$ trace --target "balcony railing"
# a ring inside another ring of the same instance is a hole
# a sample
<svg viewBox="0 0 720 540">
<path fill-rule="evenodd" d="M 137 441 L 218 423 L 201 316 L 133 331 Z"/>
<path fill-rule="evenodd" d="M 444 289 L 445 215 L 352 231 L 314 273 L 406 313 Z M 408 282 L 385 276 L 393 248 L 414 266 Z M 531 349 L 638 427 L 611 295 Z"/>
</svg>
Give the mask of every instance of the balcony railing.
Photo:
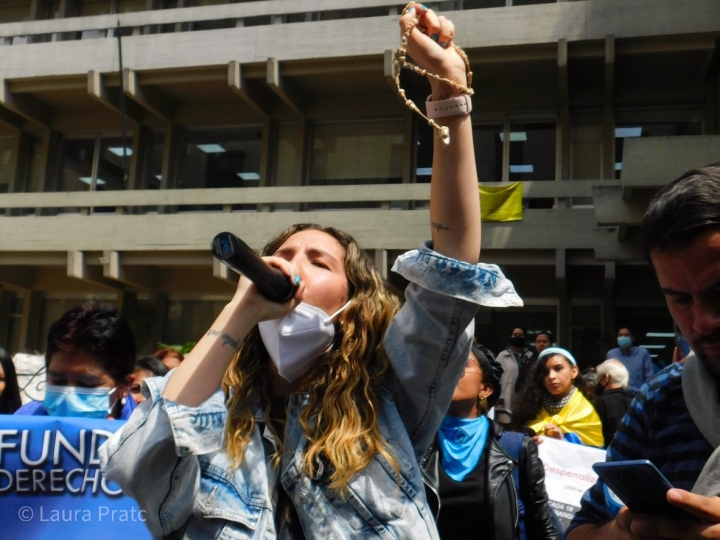
<svg viewBox="0 0 720 540">
<path fill-rule="evenodd" d="M 347 0 L 267 0 L 246 3 L 135 12 L 127 13 L 0 24 L 0 45 L 21 44 L 25 41 L 12 38 L 41 35 L 63 35 L 63 40 L 98 38 L 107 36 L 107 31 L 122 27 L 123 33 L 141 34 L 153 25 L 175 25 L 165 26 L 164 31 L 180 32 L 193 30 L 191 23 L 206 23 L 231 22 L 228 26 L 237 27 L 296 22 L 325 20 L 331 12 L 343 11 L 343 18 L 356 18 L 367 17 L 367 9 L 373 9 L 378 13 L 394 16 L 398 15 L 402 4 L 396 0 L 354 0 L 349 10 Z M 445 11 L 452 10 L 477 9 L 477 2 L 465 0 L 441 0 L 426 3 L 429 7 Z M 504 6 L 513 6 L 513 0 L 504 0 Z M 569 0 L 548 0 L 542 3 L 564 2 Z M 152 33 L 158 33 L 157 27 Z"/>
<path fill-rule="evenodd" d="M 379 203 L 381 209 L 391 210 L 391 203 L 427 203 L 430 198 L 430 184 L 396 184 L 389 185 L 310 186 L 296 187 L 228 188 L 169 190 L 100 191 L 94 192 L 17 193 L 0 195 L 0 208 L 11 209 L 33 208 L 40 209 L 76 208 L 87 211 L 95 207 L 103 207 L 105 212 L 114 210 L 118 213 L 123 213 L 125 208 L 140 207 L 175 207 L 205 205 L 219 205 L 229 212 L 234 205 L 258 205 L 258 211 L 273 211 L 273 205 L 297 204 L 301 210 L 303 204 L 362 203 Z M 522 183 L 523 199 L 560 199 L 592 197 L 592 186 L 621 186 L 617 181 L 531 181 Z M 499 187 L 510 185 L 503 183 L 487 183 L 482 186 Z"/>
</svg>

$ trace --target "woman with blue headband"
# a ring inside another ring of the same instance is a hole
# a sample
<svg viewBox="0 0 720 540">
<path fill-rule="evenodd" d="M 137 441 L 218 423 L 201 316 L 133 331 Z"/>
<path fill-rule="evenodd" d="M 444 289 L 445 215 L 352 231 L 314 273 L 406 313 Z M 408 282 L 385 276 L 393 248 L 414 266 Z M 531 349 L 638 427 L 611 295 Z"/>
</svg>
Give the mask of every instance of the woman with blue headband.
<svg viewBox="0 0 720 540">
<path fill-rule="evenodd" d="M 603 446 L 602 424 L 593 406 L 574 383 L 579 373 L 576 361 L 570 352 L 559 347 L 551 347 L 542 351 L 535 366 L 529 376 L 527 384 L 518 401 L 513 413 L 513 422 L 517 428 L 526 427 L 538 434 L 579 444 L 599 447 Z"/>
</svg>

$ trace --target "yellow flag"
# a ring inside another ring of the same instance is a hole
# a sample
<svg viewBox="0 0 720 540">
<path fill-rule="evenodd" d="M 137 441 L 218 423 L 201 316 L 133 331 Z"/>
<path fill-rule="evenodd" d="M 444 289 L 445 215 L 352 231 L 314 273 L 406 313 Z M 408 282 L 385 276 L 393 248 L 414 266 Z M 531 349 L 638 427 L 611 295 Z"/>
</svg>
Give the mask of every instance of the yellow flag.
<svg viewBox="0 0 720 540">
<path fill-rule="evenodd" d="M 523 219 L 522 193 L 522 182 L 516 182 L 509 185 L 498 187 L 489 187 L 483 186 L 479 187 L 480 200 L 481 206 L 481 216 L 483 221 L 517 221 Z"/>
</svg>

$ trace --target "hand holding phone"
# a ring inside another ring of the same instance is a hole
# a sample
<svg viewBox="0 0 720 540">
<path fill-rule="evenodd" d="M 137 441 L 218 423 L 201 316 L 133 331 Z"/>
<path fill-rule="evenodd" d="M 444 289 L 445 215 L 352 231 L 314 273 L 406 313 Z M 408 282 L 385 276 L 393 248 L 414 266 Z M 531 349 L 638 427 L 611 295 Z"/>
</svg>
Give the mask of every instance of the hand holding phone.
<svg viewBox="0 0 720 540">
<path fill-rule="evenodd" d="M 667 500 L 667 492 L 673 487 L 652 462 L 645 460 L 625 461 L 597 463 L 593 465 L 593 469 L 600 478 L 629 509 L 637 513 L 648 514 L 672 518 L 694 519 L 698 518 L 682 509 L 671 504 Z"/>
</svg>

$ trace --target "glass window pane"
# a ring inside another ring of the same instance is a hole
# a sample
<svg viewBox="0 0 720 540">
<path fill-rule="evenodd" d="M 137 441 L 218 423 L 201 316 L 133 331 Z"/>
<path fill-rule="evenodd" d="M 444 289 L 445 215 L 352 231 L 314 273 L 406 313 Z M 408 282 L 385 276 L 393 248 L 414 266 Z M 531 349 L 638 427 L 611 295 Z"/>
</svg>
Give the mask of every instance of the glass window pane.
<svg viewBox="0 0 720 540">
<path fill-rule="evenodd" d="M 161 131 L 152 133 L 150 145 L 151 144 L 149 159 L 148 176 L 142 186 L 143 189 L 160 189 L 162 184 L 162 164 L 165 134 Z"/>
<path fill-rule="evenodd" d="M 60 191 L 89 191 L 92 183 L 92 171 L 93 157 L 95 145 L 95 139 L 72 139 L 63 141 L 62 145 L 63 149 L 62 158 L 62 176 L 61 180 Z"/>
<path fill-rule="evenodd" d="M 491 125 L 484 125 L 478 124 L 473 126 L 473 137 L 475 152 L 476 165 L 479 182 L 498 182 L 502 180 L 503 144 L 503 127 L 501 124 Z"/>
<path fill-rule="evenodd" d="M 260 176 L 260 162 L 262 142 L 262 127 L 250 127 L 248 128 L 235 128 L 189 131 L 185 135 L 184 152 L 180 159 L 177 176 L 177 187 L 181 189 L 206 188 L 250 188 L 259 186 Z M 221 205 L 188 206 L 184 210 L 221 210 Z M 251 209 L 255 206 L 237 205 L 233 209 Z"/>
<path fill-rule="evenodd" d="M 95 190 L 100 191 L 121 190 L 126 188 L 125 181 L 125 170 L 129 170 L 132 151 L 132 137 L 128 136 L 125 142 L 127 144 L 123 150 L 122 140 L 120 137 L 114 138 L 103 138 L 100 142 L 100 152 L 97 177 L 95 184 Z"/>
<path fill-rule="evenodd" d="M 15 172 L 15 155 L 18 136 L 15 134 L 4 134 L 0 132 L 0 193 L 7 193 L 12 185 Z"/>
<path fill-rule="evenodd" d="M 310 185 L 344 185 L 401 183 L 402 172 L 403 121 L 376 121 L 354 123 L 320 124 L 315 126 L 311 162 Z"/>
<path fill-rule="evenodd" d="M 80 3 L 79 10 L 79 16 L 89 16 L 111 14 L 112 12 L 112 0 L 84 0 Z"/>
<path fill-rule="evenodd" d="M 556 174 L 556 122 L 538 123 L 530 123 L 512 122 L 509 146 L 509 181 L 555 180 Z"/>
<path fill-rule="evenodd" d="M 693 121 L 679 122 L 637 123 L 634 124 L 626 123 L 616 125 L 615 134 L 615 178 L 620 180 L 622 168 L 624 139 L 628 138 L 637 137 L 658 137 L 669 136 L 698 135 L 702 135 L 702 126 L 701 122 Z"/>
</svg>

